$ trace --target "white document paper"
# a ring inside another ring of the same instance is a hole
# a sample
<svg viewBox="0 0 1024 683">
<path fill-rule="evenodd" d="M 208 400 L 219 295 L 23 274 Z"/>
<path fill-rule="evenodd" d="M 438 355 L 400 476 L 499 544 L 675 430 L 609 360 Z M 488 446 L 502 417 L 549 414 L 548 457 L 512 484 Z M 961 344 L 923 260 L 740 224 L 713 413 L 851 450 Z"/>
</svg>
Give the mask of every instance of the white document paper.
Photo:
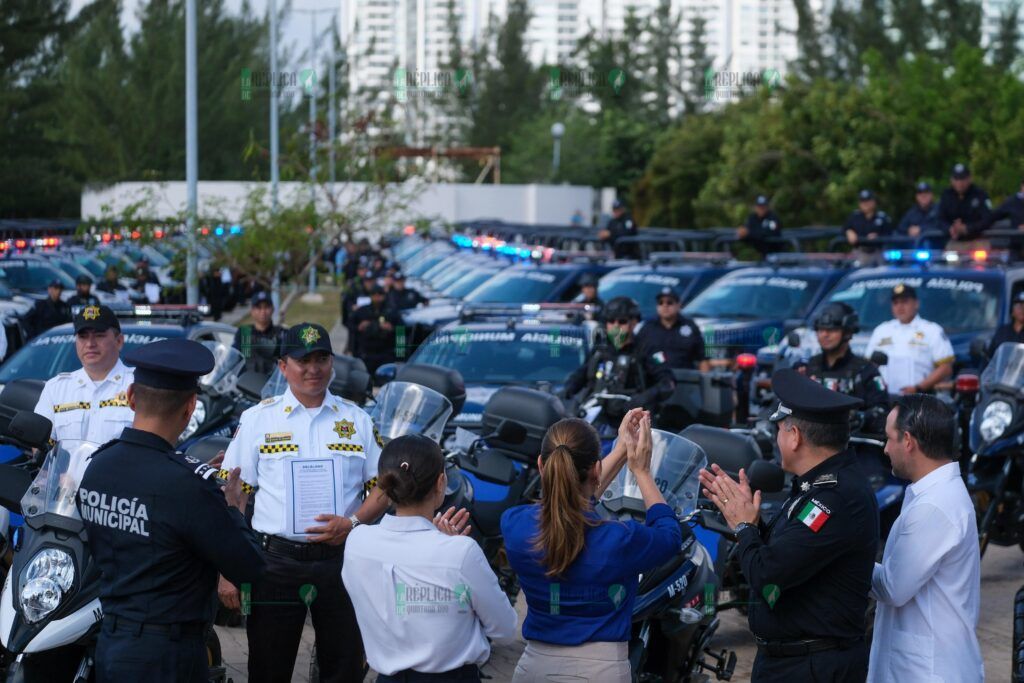
<svg viewBox="0 0 1024 683">
<path fill-rule="evenodd" d="M 337 515 L 337 496 L 335 472 L 335 461 L 331 459 L 311 459 L 296 458 L 290 459 L 286 468 L 288 500 L 286 506 L 288 517 L 288 527 L 293 535 L 307 535 L 306 528 L 324 525 L 314 518 L 322 514 Z"/>
</svg>

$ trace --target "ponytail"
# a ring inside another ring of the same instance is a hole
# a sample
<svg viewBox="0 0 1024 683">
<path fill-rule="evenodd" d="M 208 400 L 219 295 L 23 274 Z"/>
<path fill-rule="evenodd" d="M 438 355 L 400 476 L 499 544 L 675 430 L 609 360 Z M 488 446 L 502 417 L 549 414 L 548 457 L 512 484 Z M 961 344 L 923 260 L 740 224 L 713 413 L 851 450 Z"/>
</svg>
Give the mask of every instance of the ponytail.
<svg viewBox="0 0 1024 683">
<path fill-rule="evenodd" d="M 583 420 L 568 418 L 560 421 L 551 427 L 545 435 L 541 448 L 542 473 L 541 480 L 543 494 L 540 506 L 539 534 L 534 540 L 533 549 L 541 554 L 548 578 L 558 577 L 567 570 L 584 549 L 586 528 L 597 524 L 586 515 L 591 509 L 591 504 L 584 494 L 583 486 L 590 470 L 600 457 L 600 441 L 594 428 Z"/>
</svg>

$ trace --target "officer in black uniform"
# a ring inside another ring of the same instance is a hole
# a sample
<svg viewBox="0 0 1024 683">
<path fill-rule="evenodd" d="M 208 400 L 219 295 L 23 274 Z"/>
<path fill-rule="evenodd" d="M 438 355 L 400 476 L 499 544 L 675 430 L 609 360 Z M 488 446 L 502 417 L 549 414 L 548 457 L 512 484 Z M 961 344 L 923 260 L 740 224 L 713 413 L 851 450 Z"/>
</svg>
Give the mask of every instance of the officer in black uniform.
<svg viewBox="0 0 1024 683">
<path fill-rule="evenodd" d="M 67 302 L 70 308 L 83 308 L 87 306 L 96 306 L 100 305 L 100 301 L 95 295 L 91 293 L 92 279 L 86 275 L 79 275 L 76 279 L 76 294 L 69 298 Z"/>
<path fill-rule="evenodd" d="M 91 550 L 101 571 L 100 598 L 104 617 L 96 651 L 96 681 L 121 683 L 127 681 L 205 682 L 208 678 L 208 654 L 204 637 L 215 613 L 218 572 L 240 584 L 258 580 L 264 563 L 254 537 L 239 510 L 229 506 L 216 482 L 217 470 L 175 451 L 173 444 L 188 423 L 196 402 L 197 378 L 213 369 L 214 357 L 198 342 L 170 338 L 141 347 L 126 355 L 125 362 L 135 365 L 134 382 L 127 391 L 128 404 L 135 412 L 133 426 L 94 453 L 82 479 L 77 498 Z M 231 474 L 226 494 L 238 505 L 242 492 L 237 470 Z"/>
<path fill-rule="evenodd" d="M 120 292 L 127 292 L 127 288 L 120 284 L 118 276 L 118 272 L 116 266 L 108 266 L 105 272 L 103 281 L 97 285 L 96 289 L 112 295 L 116 295 Z"/>
<path fill-rule="evenodd" d="M 400 311 L 414 308 L 421 304 L 427 305 L 430 301 L 416 290 L 407 288 L 405 275 L 401 271 L 394 273 L 392 280 L 392 285 L 390 289 L 387 293 L 386 303 L 392 309 Z"/>
<path fill-rule="evenodd" d="M 371 376 L 380 365 L 396 361 L 396 332 L 402 321 L 400 314 L 386 304 L 386 296 L 382 287 L 375 285 L 370 291 L 371 304 L 357 308 L 353 315 L 353 324 L 356 334 L 355 347 L 355 355 L 363 360 Z"/>
<path fill-rule="evenodd" d="M 822 352 L 809 359 L 804 371 L 807 376 L 821 383 L 828 389 L 860 399 L 864 403 L 862 430 L 872 434 L 883 434 L 889 406 L 889 395 L 876 364 L 854 354 L 850 348 L 850 339 L 859 329 L 859 316 L 849 305 L 842 302 L 832 302 L 825 306 L 813 323 Z"/>
<path fill-rule="evenodd" d="M 991 340 L 987 352 L 990 359 L 1000 345 L 1005 342 L 1018 343 L 1024 343 L 1024 291 L 1018 291 L 1013 297 L 1011 312 L 1012 321 L 997 330 Z"/>
<path fill-rule="evenodd" d="M 1005 219 L 1009 221 L 1009 229 L 1013 229 L 1024 230 L 1024 181 L 1022 181 L 1019 191 L 1005 200 L 993 211 L 989 221 L 989 225 L 997 221 Z"/>
<path fill-rule="evenodd" d="M 964 163 L 958 163 L 953 166 L 951 174 L 951 186 L 945 189 L 940 197 L 939 210 L 939 219 L 943 229 L 947 230 L 951 239 L 969 240 L 978 237 L 990 224 L 991 200 L 985 191 L 973 183 L 969 168 Z"/>
<path fill-rule="evenodd" d="M 63 323 L 71 322 L 71 313 L 70 306 L 60 298 L 63 291 L 63 285 L 60 280 L 54 280 L 48 284 L 47 290 L 48 296 L 44 299 L 36 302 L 28 317 L 33 336 L 37 335 Z"/>
<path fill-rule="evenodd" d="M 857 463 L 856 453 L 848 447 L 850 410 L 861 405 L 861 400 L 829 390 L 791 368 L 775 372 L 771 386 L 781 402 L 771 419 L 779 428 L 777 440 L 785 470 L 794 474 L 790 496 L 774 520 L 760 520 L 760 493 L 753 495 L 743 472 L 738 483 L 716 466 L 700 474 L 704 490 L 737 534 L 740 566 L 752 589 L 749 624 L 759 646 L 751 677 L 752 683 L 810 681 L 828 681 L 832 683 L 863 683 L 867 675 L 868 651 L 864 637 L 872 574 L 879 542 L 878 511 L 874 493 Z"/>
<path fill-rule="evenodd" d="M 695 322 L 681 314 L 681 302 L 678 293 L 670 287 L 663 287 L 657 295 L 657 317 L 640 323 L 634 330 L 637 342 L 655 363 L 667 365 L 671 369 L 699 369 L 706 372 L 709 368 L 709 364 L 706 359 L 704 341 L 699 328 Z"/>
<path fill-rule="evenodd" d="M 612 206 L 612 217 L 605 228 L 598 233 L 599 239 L 612 245 L 616 258 L 632 258 L 636 254 L 633 245 L 624 244 L 620 246 L 617 242 L 620 238 L 637 235 L 637 227 L 631 215 L 623 201 L 616 199 Z"/>
<path fill-rule="evenodd" d="M 769 198 L 765 195 L 759 195 L 755 198 L 753 211 L 748 215 L 744 225 L 738 228 L 737 236 L 740 240 L 747 241 L 762 254 L 772 253 L 778 250 L 779 246 L 765 240 L 780 237 L 782 232 L 782 225 L 778 216 L 770 207 Z"/>
<path fill-rule="evenodd" d="M 270 294 L 264 291 L 257 291 L 251 298 L 251 314 L 254 324 L 241 326 L 236 333 L 233 342 L 233 347 L 238 349 L 246 360 L 245 371 L 252 371 L 267 375 L 274 371 L 279 357 L 279 348 L 284 328 L 273 324 L 274 307 Z"/>
<path fill-rule="evenodd" d="M 929 183 L 921 181 L 915 187 L 915 203 L 902 217 L 897 229 L 898 234 L 917 237 L 923 232 L 941 230 L 938 212 L 938 205 L 934 200 L 933 188 Z"/>
<path fill-rule="evenodd" d="M 567 398 L 580 398 L 599 392 L 627 394 L 632 397 L 628 404 L 622 405 L 623 401 L 609 401 L 605 406 L 605 418 L 616 425 L 630 408 L 641 407 L 652 411 L 672 394 L 675 384 L 671 371 L 667 364 L 660 364 L 644 352 L 634 339 L 633 330 L 640 320 L 640 309 L 635 301 L 627 297 L 616 297 L 609 301 L 601 313 L 605 323 L 606 341 L 596 346 L 587 362 L 570 375 L 563 390 L 563 396 Z"/>
<path fill-rule="evenodd" d="M 593 319 L 599 316 L 604 304 L 603 300 L 599 297 L 597 288 L 598 282 L 597 278 L 593 274 L 585 273 L 579 278 L 580 294 L 573 299 L 573 303 L 589 304 L 593 309 L 592 313 L 588 315 L 588 319 Z"/>
<path fill-rule="evenodd" d="M 892 233 L 892 226 L 891 221 L 887 213 L 878 209 L 876 197 L 870 189 L 862 189 L 858 195 L 858 210 L 850 214 L 844 226 L 844 230 L 848 243 L 852 246 L 857 246 L 861 240 L 885 236 Z"/>
</svg>

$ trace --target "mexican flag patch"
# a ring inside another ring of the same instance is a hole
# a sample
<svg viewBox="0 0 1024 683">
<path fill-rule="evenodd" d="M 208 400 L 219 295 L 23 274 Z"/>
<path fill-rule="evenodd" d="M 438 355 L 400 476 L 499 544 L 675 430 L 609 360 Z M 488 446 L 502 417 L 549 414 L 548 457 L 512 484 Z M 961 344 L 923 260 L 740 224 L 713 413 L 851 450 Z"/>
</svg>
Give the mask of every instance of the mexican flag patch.
<svg viewBox="0 0 1024 683">
<path fill-rule="evenodd" d="M 817 533 L 829 518 L 830 514 L 817 505 L 812 501 L 808 501 L 798 516 L 798 519 L 814 532 Z"/>
</svg>

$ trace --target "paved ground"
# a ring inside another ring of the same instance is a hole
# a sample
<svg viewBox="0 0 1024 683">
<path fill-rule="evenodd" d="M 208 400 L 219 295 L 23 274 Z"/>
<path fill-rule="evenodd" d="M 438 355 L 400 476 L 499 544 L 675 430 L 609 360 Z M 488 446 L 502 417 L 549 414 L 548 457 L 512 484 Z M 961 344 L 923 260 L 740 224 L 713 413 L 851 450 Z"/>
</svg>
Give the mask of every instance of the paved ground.
<svg viewBox="0 0 1024 683">
<path fill-rule="evenodd" d="M 984 658 L 987 681 L 1009 681 L 1013 597 L 1024 582 L 1023 555 L 1018 547 L 1007 548 L 991 547 L 982 563 L 982 611 L 978 631 Z M 746 622 L 739 614 L 727 612 L 721 615 L 721 626 L 713 644 L 716 649 L 728 648 L 737 651 L 738 663 L 733 681 L 748 681 L 754 654 L 752 638 L 746 628 Z M 219 628 L 225 660 L 230 668 L 230 674 L 236 683 L 247 680 L 245 635 L 241 628 Z M 514 642 L 495 647 L 491 659 L 483 670 L 493 683 L 508 682 L 524 645 L 520 638 Z M 300 651 L 293 681 L 308 681 L 309 656 L 313 641 L 311 628 L 307 625 Z M 519 610 L 522 618 L 524 607 L 520 598 Z"/>
</svg>

